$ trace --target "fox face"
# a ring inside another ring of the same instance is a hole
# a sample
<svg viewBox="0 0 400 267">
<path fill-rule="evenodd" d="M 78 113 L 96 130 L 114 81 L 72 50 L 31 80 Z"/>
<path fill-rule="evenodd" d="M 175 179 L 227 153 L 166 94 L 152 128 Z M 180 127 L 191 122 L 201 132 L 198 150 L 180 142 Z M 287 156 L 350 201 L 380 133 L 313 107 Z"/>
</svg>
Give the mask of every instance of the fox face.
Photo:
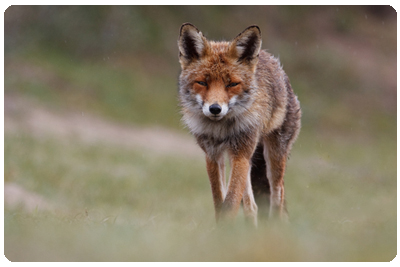
<svg viewBox="0 0 400 267">
<path fill-rule="evenodd" d="M 230 79 L 229 77 L 225 77 L 220 79 L 212 79 L 208 76 L 209 77 L 200 77 L 203 79 L 196 80 L 193 85 L 193 93 L 195 94 L 196 100 L 199 105 L 202 109 L 203 114 L 210 119 L 216 121 L 220 120 L 226 116 L 230 112 L 232 113 L 233 108 L 237 103 L 237 98 L 243 94 L 243 90 L 239 79 Z"/>
<path fill-rule="evenodd" d="M 261 35 L 258 26 L 251 26 L 241 33 L 231 42 L 218 42 L 208 41 L 196 27 L 190 24 L 184 24 L 181 28 L 178 42 L 179 52 L 179 59 L 182 70 L 180 77 L 180 93 L 181 103 L 185 112 L 192 114 L 192 117 L 200 116 L 212 122 L 217 122 L 224 119 L 227 120 L 245 112 L 252 103 L 252 94 L 256 87 L 254 76 L 261 44 Z"/>
</svg>

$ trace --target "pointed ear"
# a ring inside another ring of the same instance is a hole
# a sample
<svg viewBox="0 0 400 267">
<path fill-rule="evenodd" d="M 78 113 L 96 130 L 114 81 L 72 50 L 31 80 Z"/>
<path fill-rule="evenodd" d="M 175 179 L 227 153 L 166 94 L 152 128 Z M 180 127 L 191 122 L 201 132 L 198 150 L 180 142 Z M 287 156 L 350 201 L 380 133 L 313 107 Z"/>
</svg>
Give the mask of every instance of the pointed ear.
<svg viewBox="0 0 400 267">
<path fill-rule="evenodd" d="M 259 52 L 260 52 L 262 40 L 261 39 L 261 32 L 259 27 L 254 25 L 247 28 L 235 38 L 232 42 L 230 46 L 230 52 L 232 57 L 237 57 L 239 62 L 249 64 L 251 65 L 256 63 Z"/>
<path fill-rule="evenodd" d="M 208 42 L 199 30 L 193 25 L 189 23 L 186 23 L 181 26 L 179 39 L 178 40 L 179 53 L 179 57 L 182 68 L 190 64 L 193 60 L 197 60 L 203 55 L 205 51 L 208 46 Z"/>
</svg>

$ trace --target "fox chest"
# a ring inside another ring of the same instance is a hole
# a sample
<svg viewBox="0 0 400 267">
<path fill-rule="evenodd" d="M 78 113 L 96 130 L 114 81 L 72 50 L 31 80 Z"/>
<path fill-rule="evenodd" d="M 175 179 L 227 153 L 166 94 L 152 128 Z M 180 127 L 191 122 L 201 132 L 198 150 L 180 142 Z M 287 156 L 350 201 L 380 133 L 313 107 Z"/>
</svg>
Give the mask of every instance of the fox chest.
<svg viewBox="0 0 400 267">
<path fill-rule="evenodd" d="M 211 158 L 217 159 L 221 154 L 228 150 L 232 154 L 238 154 L 246 152 L 248 150 L 250 154 L 252 150 L 258 142 L 258 136 L 257 131 L 253 131 L 239 132 L 233 135 L 229 135 L 224 137 L 216 136 L 205 134 L 195 135 L 197 142 L 206 154 Z"/>
</svg>

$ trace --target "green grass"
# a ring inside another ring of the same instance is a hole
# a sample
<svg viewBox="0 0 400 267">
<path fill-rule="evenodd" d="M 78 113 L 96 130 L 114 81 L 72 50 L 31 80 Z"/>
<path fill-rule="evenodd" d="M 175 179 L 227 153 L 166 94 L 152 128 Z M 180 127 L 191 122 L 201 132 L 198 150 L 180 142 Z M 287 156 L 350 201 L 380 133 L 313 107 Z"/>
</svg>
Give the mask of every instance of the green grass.
<svg viewBox="0 0 400 267">
<path fill-rule="evenodd" d="M 44 51 L 36 50 L 34 52 L 6 59 L 5 78 L 5 92 L 10 93 L 22 93 L 40 100 L 44 104 L 53 108 L 71 110 L 86 113 L 93 113 L 110 119 L 128 123 L 133 123 L 143 125 L 152 125 L 156 124 L 180 129 L 179 112 L 177 97 L 177 72 L 173 76 L 168 69 L 165 73 L 146 71 L 134 63 L 129 67 L 122 67 L 115 63 L 100 61 L 93 61 L 75 60 L 59 51 L 49 50 Z"/>
<path fill-rule="evenodd" d="M 397 249 L 396 164 L 396 77 L 394 71 L 396 64 L 396 16 L 382 9 L 376 13 L 365 7 L 192 7 L 150 7 L 70 7 L 13 7 L 5 13 L 5 93 L 30 100 L 50 112 L 84 114 L 129 126 L 159 126 L 182 130 L 177 100 L 177 78 L 179 71 L 176 42 L 180 24 L 189 20 L 212 39 L 231 39 L 248 25 L 257 24 L 262 28 L 264 48 L 279 57 L 300 100 L 303 114 L 301 132 L 290 157 L 285 178 L 285 188 L 291 224 L 283 225 L 274 221 L 261 221 L 257 230 L 245 224 L 242 212 L 235 224 L 216 227 L 211 193 L 203 159 L 165 155 L 151 151 L 98 142 L 89 143 L 73 137 L 63 138 L 30 132 L 28 125 L 23 125 L 18 132 L 5 131 L 4 148 L 4 182 L 15 184 L 46 199 L 53 207 L 48 210 L 37 209 L 30 213 L 21 207 L 4 207 L 4 248 L 6 257 L 12 261 L 390 261 L 395 257 Z"/>
<path fill-rule="evenodd" d="M 25 133 L 5 136 L 5 181 L 16 183 L 33 192 L 39 193 L 56 206 L 54 210 L 29 213 L 21 209 L 5 209 L 5 255 L 11 261 L 390 261 L 396 254 L 396 156 L 390 139 L 371 141 L 368 147 L 356 142 L 352 144 L 328 143 L 325 137 L 315 139 L 305 130 L 300 137 L 292 153 L 286 176 L 286 191 L 292 224 L 286 226 L 274 221 L 261 221 L 257 231 L 245 224 L 242 213 L 235 224 L 216 228 L 214 221 L 212 200 L 203 160 L 163 156 L 146 151 L 134 150 L 103 144 L 88 144 L 68 139 L 37 138 Z"/>
<path fill-rule="evenodd" d="M 89 144 L 72 138 L 62 139 L 56 136 L 39 136 L 23 131 L 17 134 L 5 133 L 5 182 L 15 183 L 44 197 L 54 208 L 48 211 L 37 210 L 31 213 L 19 208 L 5 208 L 5 256 L 12 261 L 390 261 L 396 256 L 396 117 L 369 100 L 376 96 L 360 91 L 358 95 L 362 101 L 351 105 L 342 101 L 350 96 L 343 90 L 337 95 L 315 94 L 303 78 L 294 81 L 303 107 L 303 128 L 290 157 L 285 182 L 291 225 L 282 227 L 279 222 L 261 221 L 257 231 L 246 225 L 241 213 L 236 224 L 216 228 L 211 193 L 203 160 L 177 156 L 171 157 L 137 149 L 131 149 L 104 143 Z M 84 112 L 129 124 L 144 125 L 158 125 L 180 128 L 175 89 L 171 78 L 150 75 L 137 69 L 132 72 L 84 62 L 69 62 L 66 57 L 54 54 L 47 57 L 26 58 L 20 66 L 18 57 L 11 60 L 6 70 L 5 93 L 37 99 L 45 108 L 59 112 Z M 29 66 L 34 73 L 35 80 L 21 66 Z M 369 110 L 363 111 L 369 102 Z"/>
</svg>

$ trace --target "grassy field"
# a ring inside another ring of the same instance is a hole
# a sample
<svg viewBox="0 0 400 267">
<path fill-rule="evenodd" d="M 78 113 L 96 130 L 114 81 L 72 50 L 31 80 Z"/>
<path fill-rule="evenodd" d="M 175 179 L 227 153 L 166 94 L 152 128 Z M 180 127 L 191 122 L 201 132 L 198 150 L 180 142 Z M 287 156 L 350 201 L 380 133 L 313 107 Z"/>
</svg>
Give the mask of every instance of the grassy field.
<svg viewBox="0 0 400 267">
<path fill-rule="evenodd" d="M 293 8 L 211 7 L 147 8 L 57 8 L 50 12 L 44 6 L 26 10 L 22 7 L 5 12 L 5 62 L 4 187 L 5 197 L 4 220 L 4 253 L 9 261 L 357 261 L 390 261 L 397 255 L 397 156 L 396 111 L 397 107 L 396 56 L 396 17 L 357 8 Z M 210 187 L 202 154 L 180 122 L 176 87 L 179 68 L 176 56 L 176 36 L 181 23 L 195 17 L 196 12 L 207 14 L 214 23 L 195 18 L 193 22 L 209 35 L 230 38 L 250 24 L 259 24 L 267 36 L 264 47 L 281 58 L 284 68 L 288 73 L 303 110 L 302 129 L 289 160 L 285 181 L 290 223 L 284 226 L 276 221 L 260 221 L 257 230 L 246 224 L 241 211 L 235 224 L 216 227 Z M 95 44 L 97 29 L 104 35 L 101 25 L 104 20 L 120 29 L 130 29 L 135 32 L 121 41 L 140 36 L 145 39 L 133 43 L 131 52 L 120 43 L 104 42 Z M 75 14 L 88 14 L 86 24 L 81 22 L 83 33 L 90 32 L 90 37 L 64 36 L 62 31 L 74 25 L 62 23 Z M 219 29 L 213 25 L 230 21 L 231 16 L 243 17 L 243 24 L 232 21 L 232 26 Z M 35 13 L 44 15 L 51 23 L 43 22 Z M 25 47 L 17 44 L 27 38 L 31 40 Z M 158 18 L 160 14 L 169 21 L 165 24 Z M 24 30 L 37 34 L 30 38 Z M 73 48 L 62 46 L 66 43 L 72 43 Z M 137 29 L 128 28 L 135 21 Z M 249 21 L 249 14 L 253 14 L 254 21 Z M 45 30 L 55 34 L 44 35 Z"/>
<path fill-rule="evenodd" d="M 172 156 L 148 150 L 129 148 L 105 142 L 87 142 L 76 136 L 58 138 L 43 131 L 31 133 L 16 122 L 14 130 L 5 132 L 5 184 L 14 183 L 43 197 L 51 207 L 43 209 L 39 206 L 29 212 L 21 207 L 5 208 L 5 255 L 11 261 L 389 261 L 396 255 L 396 156 L 391 137 L 365 141 L 344 139 L 328 142 L 329 137 L 325 136 L 316 138 L 304 130 L 292 154 L 286 177 L 288 203 L 292 222 L 288 227 L 272 221 L 262 222 L 257 230 L 245 224 L 241 214 L 236 225 L 216 228 L 214 223 L 212 201 L 202 156 Z"/>
</svg>

